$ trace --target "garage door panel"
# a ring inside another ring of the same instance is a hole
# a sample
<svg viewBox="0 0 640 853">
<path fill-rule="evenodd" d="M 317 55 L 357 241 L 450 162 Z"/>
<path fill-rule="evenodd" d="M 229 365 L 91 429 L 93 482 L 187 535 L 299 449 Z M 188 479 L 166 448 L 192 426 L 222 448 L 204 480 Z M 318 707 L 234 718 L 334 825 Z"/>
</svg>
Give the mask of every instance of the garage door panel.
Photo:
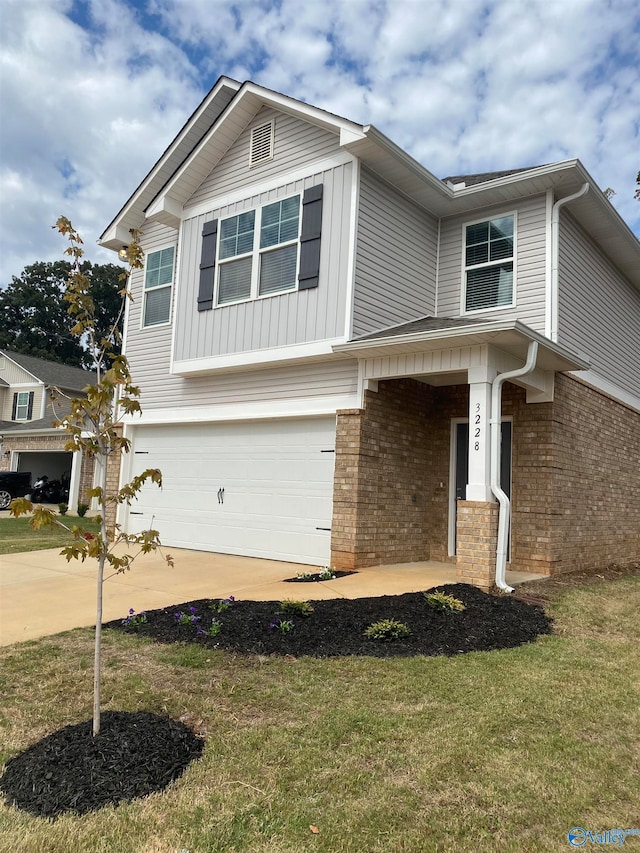
<svg viewBox="0 0 640 853">
<path fill-rule="evenodd" d="M 330 536 L 328 529 L 331 525 L 334 457 L 335 423 L 334 417 L 294 420 L 225 424 L 139 427 L 134 435 L 134 453 L 133 462 L 136 474 L 147 468 L 160 468 L 163 476 L 163 490 L 147 483 L 141 494 L 128 523 L 129 529 L 142 529 L 153 520 L 153 527 L 159 530 L 163 544 L 323 565 L 329 561 Z M 224 491 L 223 503 L 217 497 L 221 487 Z"/>
</svg>

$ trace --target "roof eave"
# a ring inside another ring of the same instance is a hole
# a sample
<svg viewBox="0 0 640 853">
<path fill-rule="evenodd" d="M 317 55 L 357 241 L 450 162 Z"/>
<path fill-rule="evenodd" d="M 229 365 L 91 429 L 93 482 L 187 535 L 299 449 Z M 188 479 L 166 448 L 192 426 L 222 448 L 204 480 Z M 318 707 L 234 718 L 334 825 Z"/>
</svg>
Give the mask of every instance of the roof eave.
<svg viewBox="0 0 640 853">
<path fill-rule="evenodd" d="M 530 341 L 537 341 L 543 353 L 539 360 L 546 369 L 565 371 L 589 370 L 590 363 L 587 358 L 551 341 L 517 320 L 504 320 L 424 332 L 418 332 L 365 340 L 353 341 L 333 346 L 334 352 L 360 358 L 372 358 L 401 355 L 420 350 L 433 350 L 442 349 L 452 346 L 459 347 L 489 344 L 500 349 L 510 349 L 517 343 L 524 350 Z"/>
</svg>

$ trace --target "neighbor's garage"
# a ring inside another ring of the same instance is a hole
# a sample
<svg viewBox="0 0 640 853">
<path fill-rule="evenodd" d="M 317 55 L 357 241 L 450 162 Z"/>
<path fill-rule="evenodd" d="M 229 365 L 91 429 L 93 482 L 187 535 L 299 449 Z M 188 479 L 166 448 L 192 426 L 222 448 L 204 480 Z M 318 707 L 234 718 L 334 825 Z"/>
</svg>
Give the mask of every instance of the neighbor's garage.
<svg viewBox="0 0 640 853">
<path fill-rule="evenodd" d="M 133 435 L 132 460 L 134 475 L 148 468 L 160 468 L 163 478 L 163 489 L 146 484 L 137 501 L 131 507 L 126 528 L 131 532 L 149 527 L 159 530 L 162 543 L 171 546 L 321 565 L 329 563 L 335 447 L 335 416 L 331 417 L 189 425 L 172 425 L 137 427 Z"/>
</svg>

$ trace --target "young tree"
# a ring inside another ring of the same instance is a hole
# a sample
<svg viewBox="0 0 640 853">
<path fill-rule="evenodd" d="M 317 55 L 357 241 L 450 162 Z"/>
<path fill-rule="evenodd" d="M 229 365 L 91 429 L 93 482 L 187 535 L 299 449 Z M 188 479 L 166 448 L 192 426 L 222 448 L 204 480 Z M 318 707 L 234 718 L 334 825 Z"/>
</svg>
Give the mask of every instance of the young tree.
<svg viewBox="0 0 640 853">
<path fill-rule="evenodd" d="M 82 240 L 68 219 L 60 216 L 55 227 L 70 243 L 64 253 L 72 258 L 64 298 L 68 304 L 68 313 L 75 321 L 69 334 L 86 341 L 97 381 L 84 389 L 86 397 L 69 399 L 70 413 L 55 425 L 65 429 L 70 437 L 64 448 L 68 451 L 82 451 L 96 458 L 102 482 L 88 493 L 98 501 L 99 534 L 75 524 L 65 525 L 53 512 L 42 507 L 35 507 L 25 498 L 16 499 L 11 503 L 10 513 L 16 517 L 32 511 L 32 527 L 59 526 L 68 530 L 71 542 L 60 551 L 69 560 L 94 558 L 97 562 L 96 593 L 96 618 L 94 663 L 93 736 L 100 732 L 100 697 L 102 600 L 106 566 L 115 574 L 127 571 L 138 554 L 157 550 L 160 544 L 158 530 L 147 530 L 137 534 L 124 534 L 117 524 L 111 529 L 110 520 L 119 504 L 131 504 L 147 480 L 162 486 L 161 472 L 157 469 L 148 469 L 118 490 L 110 494 L 107 487 L 107 469 L 109 460 L 129 451 L 129 441 L 122 436 L 120 423 L 123 416 L 141 412 L 138 388 L 132 382 L 126 357 L 119 352 L 121 341 L 119 327 L 126 300 L 132 298 L 127 283 L 132 271 L 143 266 L 143 257 L 136 232 L 132 232 L 132 239 L 127 251 L 128 268 L 121 276 L 124 283 L 119 289 L 120 311 L 105 333 L 96 316 L 96 306 L 92 292 L 92 283 L 81 262 L 83 254 Z M 115 547 L 121 543 L 138 548 L 136 552 L 115 553 Z M 170 566 L 174 564 L 168 554 L 165 559 Z"/>
<path fill-rule="evenodd" d="M 73 336 L 67 331 L 68 319 L 64 293 L 72 268 L 68 261 L 39 262 L 26 266 L 19 277 L 14 276 L 5 289 L 0 290 L 0 348 L 80 367 L 91 368 L 92 358 L 85 348 L 85 341 Z M 91 293 L 95 308 L 96 335 L 98 340 L 108 335 L 111 327 L 121 315 L 120 280 L 123 268 L 115 264 L 94 264 L 83 260 L 79 270 L 91 281 Z"/>
</svg>

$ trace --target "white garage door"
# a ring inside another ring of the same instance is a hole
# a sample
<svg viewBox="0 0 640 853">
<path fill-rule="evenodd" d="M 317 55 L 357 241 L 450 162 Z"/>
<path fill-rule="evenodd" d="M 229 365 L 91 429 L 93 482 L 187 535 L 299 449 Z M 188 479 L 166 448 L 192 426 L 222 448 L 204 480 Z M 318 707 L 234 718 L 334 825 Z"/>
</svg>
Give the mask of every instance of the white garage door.
<svg viewBox="0 0 640 853">
<path fill-rule="evenodd" d="M 138 501 L 131 506 L 127 527 L 130 532 L 151 527 L 159 530 L 163 545 L 321 565 L 329 563 L 335 445 L 335 417 L 220 424 L 151 426 L 136 429 L 132 446 L 134 475 L 148 468 L 161 468 L 164 489 L 151 485 L 145 486 Z"/>
</svg>

